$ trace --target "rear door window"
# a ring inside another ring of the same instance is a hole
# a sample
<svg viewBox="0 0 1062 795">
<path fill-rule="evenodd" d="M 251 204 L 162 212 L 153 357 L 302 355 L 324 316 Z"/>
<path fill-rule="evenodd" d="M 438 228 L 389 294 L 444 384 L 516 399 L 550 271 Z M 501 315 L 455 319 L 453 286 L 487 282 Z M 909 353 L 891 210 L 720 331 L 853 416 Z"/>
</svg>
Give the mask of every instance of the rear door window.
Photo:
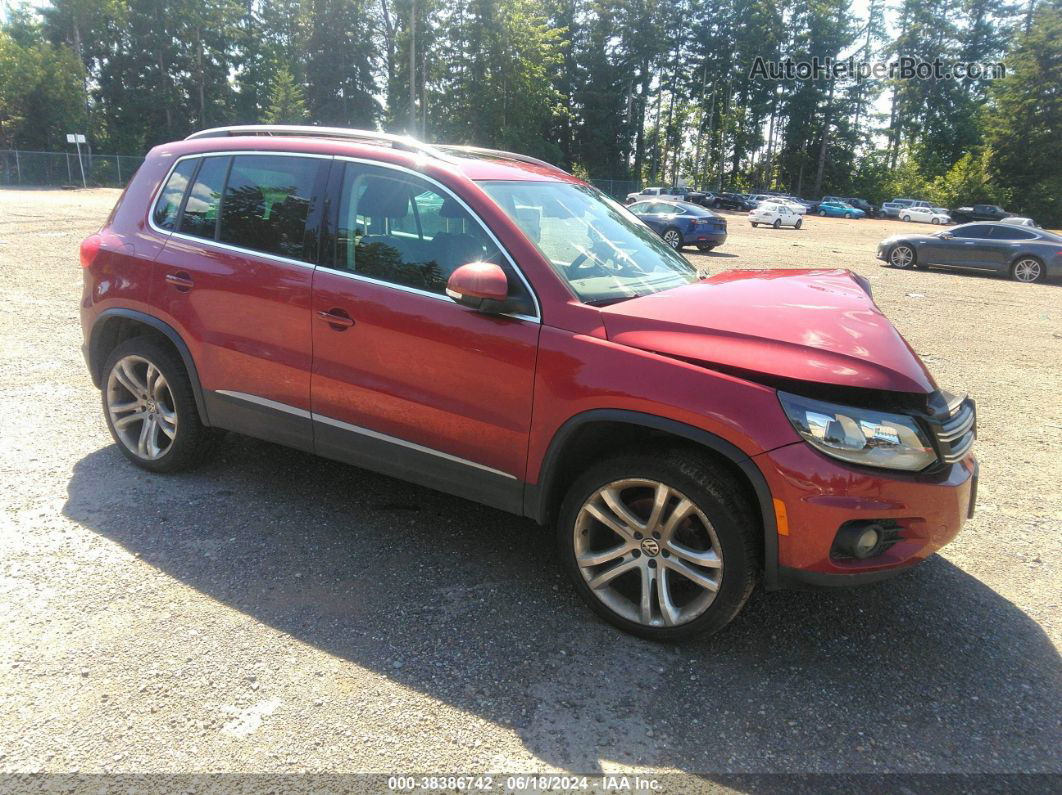
<svg viewBox="0 0 1062 795">
<path fill-rule="evenodd" d="M 235 246 L 293 259 L 305 259 L 305 244 L 306 226 L 317 179 L 327 160 L 293 155 L 238 155 L 234 157 L 221 206 L 220 241 Z"/>
<path fill-rule="evenodd" d="M 178 231 L 183 234 L 215 240 L 220 200 L 230 157 L 208 157 L 203 159 L 191 189 L 188 194 L 180 219 Z"/>
<path fill-rule="evenodd" d="M 1037 235 L 1031 232 L 1009 225 L 992 227 L 992 239 L 1003 240 L 1029 240 L 1036 239 Z"/>
<path fill-rule="evenodd" d="M 153 222 L 158 228 L 168 231 L 173 231 L 175 227 L 178 213 L 187 188 L 198 163 L 198 158 L 190 158 L 177 163 L 159 196 L 153 212 Z"/>
</svg>

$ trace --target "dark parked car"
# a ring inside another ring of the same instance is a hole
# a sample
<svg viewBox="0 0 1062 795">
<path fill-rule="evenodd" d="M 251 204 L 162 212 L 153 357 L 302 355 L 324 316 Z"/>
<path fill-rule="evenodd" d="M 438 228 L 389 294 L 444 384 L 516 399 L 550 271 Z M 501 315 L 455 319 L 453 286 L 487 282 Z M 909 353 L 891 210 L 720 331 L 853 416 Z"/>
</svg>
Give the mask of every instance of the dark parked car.
<svg viewBox="0 0 1062 795">
<path fill-rule="evenodd" d="M 977 221 L 998 221 L 1013 215 L 997 205 L 985 204 L 976 204 L 970 206 L 951 209 L 948 213 L 955 223 L 967 223 Z"/>
<path fill-rule="evenodd" d="M 868 218 L 873 218 L 878 216 L 879 212 L 877 208 L 865 199 L 850 197 L 844 200 L 846 203 L 863 211 Z"/>
<path fill-rule="evenodd" d="M 685 245 L 696 245 L 700 251 L 709 251 L 725 242 L 727 235 L 727 221 L 704 207 L 685 202 L 654 200 L 633 203 L 628 208 L 631 212 L 657 232 L 670 247 L 676 250 L 680 249 Z"/>
<path fill-rule="evenodd" d="M 841 269 L 730 271 L 707 278 L 627 211 L 575 176 L 522 154 L 415 142 L 382 133 L 331 128 L 251 125 L 206 131 L 152 149 L 101 229 L 81 242 L 83 351 L 115 444 L 132 463 L 155 474 L 193 467 L 217 448 L 222 430 L 243 433 L 474 500 L 555 527 L 559 559 L 591 609 L 623 629 L 663 641 L 717 630 L 734 618 L 756 586 L 859 584 L 906 571 L 951 541 L 973 510 L 977 481 L 974 403 L 939 389 L 916 353 L 874 303 L 865 279 Z M 430 517 L 403 537 L 381 529 L 382 544 L 454 544 L 470 581 L 490 582 L 498 573 L 489 551 L 438 535 Z M 150 519 L 182 485 L 178 480 L 137 504 L 137 515 Z M 342 565 L 343 576 L 384 575 L 357 549 Z M 218 500 L 215 512 L 252 510 L 253 492 Z M 130 475 L 110 461 L 96 476 L 121 482 Z M 907 619 L 876 612 L 875 632 Z M 439 510 L 468 511 L 463 502 L 439 500 Z M 361 521 L 365 506 L 353 500 L 348 521 Z M 284 497 L 313 505 L 311 493 Z"/>
<path fill-rule="evenodd" d="M 707 200 L 707 205 L 717 209 L 727 209 L 743 211 L 751 210 L 757 204 L 744 195 L 730 192 L 720 192 L 722 193 L 711 194 L 711 198 Z"/>
<path fill-rule="evenodd" d="M 944 266 L 1005 273 L 1015 280 L 1023 282 L 1039 282 L 1062 274 L 1062 236 L 1038 229 L 999 223 L 972 223 L 933 234 L 908 234 L 888 238 L 879 244 L 877 257 L 898 268 Z"/>
</svg>

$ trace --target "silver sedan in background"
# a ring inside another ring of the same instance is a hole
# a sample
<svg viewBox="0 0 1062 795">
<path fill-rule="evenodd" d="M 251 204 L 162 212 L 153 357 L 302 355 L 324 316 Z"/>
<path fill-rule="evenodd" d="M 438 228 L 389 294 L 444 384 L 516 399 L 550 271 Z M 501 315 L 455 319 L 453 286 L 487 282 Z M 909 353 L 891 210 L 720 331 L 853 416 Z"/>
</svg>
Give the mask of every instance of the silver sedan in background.
<svg viewBox="0 0 1062 795">
<path fill-rule="evenodd" d="M 897 268 L 923 268 L 941 266 L 1003 273 L 1020 282 L 1040 282 L 1049 278 L 1062 276 L 1062 236 L 1040 229 L 1001 223 L 975 222 L 932 234 L 901 234 L 879 242 L 877 257 Z"/>
</svg>

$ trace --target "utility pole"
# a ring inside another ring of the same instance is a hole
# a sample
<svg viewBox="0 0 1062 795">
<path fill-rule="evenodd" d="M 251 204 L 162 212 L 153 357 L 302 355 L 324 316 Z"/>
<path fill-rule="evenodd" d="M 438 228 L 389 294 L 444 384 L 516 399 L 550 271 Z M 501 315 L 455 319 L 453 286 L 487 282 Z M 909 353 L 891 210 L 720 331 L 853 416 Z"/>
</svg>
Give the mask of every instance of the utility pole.
<svg viewBox="0 0 1062 795">
<path fill-rule="evenodd" d="M 411 0 L 410 35 L 410 56 L 409 67 L 410 73 L 409 77 L 410 85 L 410 108 L 409 112 L 410 134 L 416 137 L 417 131 L 416 92 L 416 0 Z"/>
</svg>

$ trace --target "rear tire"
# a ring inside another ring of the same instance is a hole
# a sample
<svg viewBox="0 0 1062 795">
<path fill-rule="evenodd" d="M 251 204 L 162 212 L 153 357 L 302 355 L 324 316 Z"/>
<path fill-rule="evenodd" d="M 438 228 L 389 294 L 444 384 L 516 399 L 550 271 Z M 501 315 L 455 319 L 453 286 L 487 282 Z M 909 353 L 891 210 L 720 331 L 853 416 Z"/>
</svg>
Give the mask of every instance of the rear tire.
<svg viewBox="0 0 1062 795">
<path fill-rule="evenodd" d="M 761 566 L 759 551 L 760 522 L 742 496 L 742 485 L 713 461 L 688 449 L 663 449 L 640 454 L 624 455 L 598 463 L 575 481 L 563 502 L 558 521 L 558 541 L 561 558 L 579 594 L 600 617 L 627 632 L 657 641 L 676 641 L 720 630 L 738 614 L 755 586 Z"/>
<path fill-rule="evenodd" d="M 758 227 L 758 223 L 756 222 L 751 222 L 751 226 L 754 228 Z"/>
<path fill-rule="evenodd" d="M 704 244 L 698 243 L 697 246 L 698 250 L 702 252 L 709 252 L 716 247 L 716 244 Z"/>
<path fill-rule="evenodd" d="M 1046 277 L 1046 272 L 1042 262 L 1036 257 L 1020 257 L 1011 267 L 1010 274 L 1012 279 L 1024 283 L 1038 283 L 1044 281 Z"/>
<path fill-rule="evenodd" d="M 119 344 L 106 359 L 102 376 L 102 404 L 108 428 L 120 451 L 136 465 L 153 472 L 174 472 L 191 468 L 201 463 L 214 449 L 220 433 L 201 422 L 191 385 L 182 360 L 171 348 L 148 337 L 135 337 Z"/>
</svg>

